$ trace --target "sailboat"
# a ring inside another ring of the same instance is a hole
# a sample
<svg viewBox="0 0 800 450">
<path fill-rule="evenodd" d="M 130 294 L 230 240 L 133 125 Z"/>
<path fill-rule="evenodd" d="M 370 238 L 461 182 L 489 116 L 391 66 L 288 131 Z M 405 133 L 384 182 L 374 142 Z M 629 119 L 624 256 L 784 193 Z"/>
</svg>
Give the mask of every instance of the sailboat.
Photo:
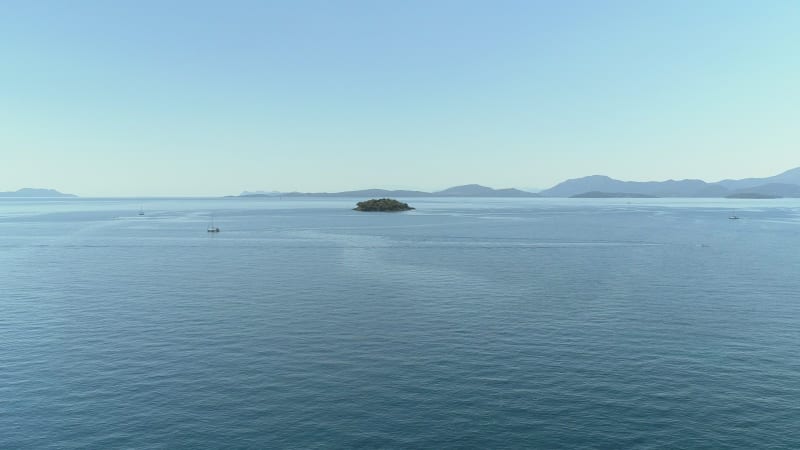
<svg viewBox="0 0 800 450">
<path fill-rule="evenodd" d="M 220 232 L 220 228 L 214 225 L 214 218 L 212 213 L 210 223 L 207 229 L 207 232 L 212 233 L 218 233 Z"/>
<path fill-rule="evenodd" d="M 141 204 L 140 209 L 138 213 L 139 216 L 144 216 L 145 214 L 143 210 L 143 204 L 142 206 Z"/>
</svg>

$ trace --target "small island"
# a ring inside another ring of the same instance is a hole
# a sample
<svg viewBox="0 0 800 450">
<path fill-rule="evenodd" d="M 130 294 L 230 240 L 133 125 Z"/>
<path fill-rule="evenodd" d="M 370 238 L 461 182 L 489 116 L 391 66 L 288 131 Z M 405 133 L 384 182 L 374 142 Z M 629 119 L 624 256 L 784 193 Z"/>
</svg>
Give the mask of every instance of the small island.
<svg viewBox="0 0 800 450">
<path fill-rule="evenodd" d="M 414 210 L 414 208 L 405 203 L 389 198 L 382 198 L 380 199 L 374 199 L 358 202 L 356 207 L 352 210 L 366 212 L 394 212 Z"/>
</svg>

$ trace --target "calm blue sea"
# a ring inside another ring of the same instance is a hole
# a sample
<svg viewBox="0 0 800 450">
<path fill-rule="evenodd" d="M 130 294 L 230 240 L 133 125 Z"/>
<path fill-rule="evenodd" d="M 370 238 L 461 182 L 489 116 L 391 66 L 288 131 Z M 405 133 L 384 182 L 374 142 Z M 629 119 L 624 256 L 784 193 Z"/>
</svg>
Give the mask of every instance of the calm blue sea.
<svg viewBox="0 0 800 450">
<path fill-rule="evenodd" d="M 0 448 L 737 448 L 800 448 L 800 200 L 748 200 L 408 199 L 417 211 L 397 214 L 355 213 L 353 199 L 103 199 L 0 200 Z M 211 215 L 222 233 L 206 233 Z"/>
</svg>

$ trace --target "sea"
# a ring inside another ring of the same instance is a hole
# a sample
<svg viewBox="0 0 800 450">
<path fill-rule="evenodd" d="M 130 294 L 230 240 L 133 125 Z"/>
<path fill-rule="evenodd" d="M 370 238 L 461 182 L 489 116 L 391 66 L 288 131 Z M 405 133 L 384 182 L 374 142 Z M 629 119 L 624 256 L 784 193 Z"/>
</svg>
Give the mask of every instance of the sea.
<svg viewBox="0 0 800 450">
<path fill-rule="evenodd" d="M 0 199 L 0 449 L 38 448 L 493 449 L 499 448 L 574 449 L 800 448 L 800 199 L 752 200 L 704 199 L 513 199 L 433 198 L 405 199 L 417 210 L 400 213 L 353 212 L 355 199 L 270 198 Z M 211 220 L 221 233 L 206 232 Z"/>
</svg>

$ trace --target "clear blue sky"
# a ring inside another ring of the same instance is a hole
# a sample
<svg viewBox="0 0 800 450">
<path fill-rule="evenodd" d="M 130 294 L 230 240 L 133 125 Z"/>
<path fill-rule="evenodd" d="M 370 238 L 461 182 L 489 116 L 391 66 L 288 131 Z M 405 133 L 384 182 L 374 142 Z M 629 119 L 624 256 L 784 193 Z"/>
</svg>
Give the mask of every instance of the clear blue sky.
<svg viewBox="0 0 800 450">
<path fill-rule="evenodd" d="M 717 179 L 772 175 L 800 164 L 800 1 L 748 1 L 494 1 L 440 0 L 400 1 L 34 1 L 4 1 L 0 7 L 0 191 L 29 187 L 49 187 L 82 195 L 231 195 L 246 189 L 328 191 L 373 187 L 406 187 L 433 189 L 474 182 L 497 187 L 547 187 L 564 179 L 599 173 L 632 180 L 679 178 Z"/>
</svg>

